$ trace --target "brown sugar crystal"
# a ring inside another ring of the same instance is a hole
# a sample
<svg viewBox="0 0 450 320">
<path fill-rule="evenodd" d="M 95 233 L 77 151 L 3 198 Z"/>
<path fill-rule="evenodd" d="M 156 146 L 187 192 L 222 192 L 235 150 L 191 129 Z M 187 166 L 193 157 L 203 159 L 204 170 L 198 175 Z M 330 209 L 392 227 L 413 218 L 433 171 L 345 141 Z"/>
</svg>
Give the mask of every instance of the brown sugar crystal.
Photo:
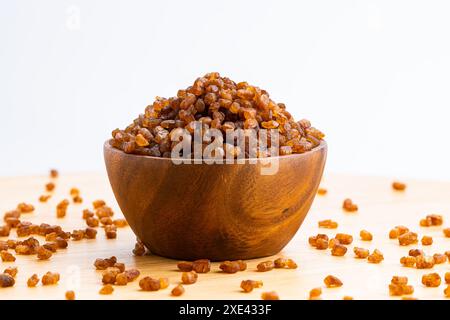
<svg viewBox="0 0 450 320">
<path fill-rule="evenodd" d="M 113 293 L 114 289 L 114 288 L 111 284 L 107 284 L 107 285 L 102 286 L 100 290 L 99 289 L 99 294 L 104 295 L 108 295 Z"/>
<path fill-rule="evenodd" d="M 411 232 L 406 232 L 398 237 L 399 245 L 404 246 L 405 246 L 417 243 L 418 241 L 418 237 L 417 233 Z"/>
<path fill-rule="evenodd" d="M 274 291 L 270 291 L 272 292 L 263 292 L 261 296 L 262 300 L 278 300 L 280 299 L 278 294 Z"/>
<path fill-rule="evenodd" d="M 117 262 L 117 258 L 115 256 L 111 256 L 113 257 L 103 259 L 99 258 L 96 259 L 94 263 L 94 267 L 95 266 L 97 270 L 105 270 L 109 267 L 113 267 Z"/>
<path fill-rule="evenodd" d="M 66 300 L 75 300 L 75 292 L 71 290 L 70 291 L 66 291 L 65 296 Z"/>
<path fill-rule="evenodd" d="M 0 252 L 0 255 L 3 262 L 14 262 L 16 259 L 13 254 L 7 251 L 4 250 Z"/>
<path fill-rule="evenodd" d="M 69 201 L 66 199 L 63 200 L 57 204 L 56 210 L 56 214 L 57 218 L 63 218 L 66 216 L 68 205 L 69 207 Z"/>
<path fill-rule="evenodd" d="M 450 238 L 450 228 L 447 228 L 443 229 L 444 236 L 448 238 Z"/>
<path fill-rule="evenodd" d="M 113 225 L 106 225 L 104 228 L 105 234 L 107 239 L 116 239 L 117 237 L 117 231 L 115 226 Z"/>
<path fill-rule="evenodd" d="M 40 246 L 37 250 L 37 258 L 40 260 L 47 260 L 51 258 L 52 256 L 52 252 L 49 250 L 42 246 Z"/>
<path fill-rule="evenodd" d="M 128 226 L 128 224 L 126 220 L 124 219 L 115 219 L 114 221 L 113 219 L 113 223 L 116 227 L 121 228 L 123 228 L 127 226 Z"/>
<path fill-rule="evenodd" d="M 403 256 L 405 257 L 401 257 L 400 262 L 404 267 L 414 267 L 416 263 L 416 258 L 411 256 Z"/>
<path fill-rule="evenodd" d="M 297 264 L 294 260 L 287 258 L 277 258 L 274 262 L 274 267 L 276 268 L 280 268 L 295 269 L 299 266 Z"/>
<path fill-rule="evenodd" d="M 327 220 L 323 220 L 318 222 L 318 226 L 321 228 L 336 229 L 338 227 L 338 223 L 335 221 L 328 219 Z"/>
<path fill-rule="evenodd" d="M 14 286 L 15 282 L 14 278 L 10 275 L 5 273 L 1 273 L 3 274 L 0 274 L 0 288 L 3 288 L 10 287 Z"/>
<path fill-rule="evenodd" d="M 157 97 L 153 103 L 145 108 L 145 112 L 136 119 L 124 130 L 117 129 L 113 130 L 110 145 L 126 153 L 158 157 L 170 157 L 172 149 L 177 145 L 174 141 L 175 133 L 187 131 L 192 134 L 194 130 L 195 121 L 199 121 L 203 130 L 216 129 L 222 134 L 223 141 L 226 141 L 226 133 L 241 129 L 276 129 L 280 137 L 279 154 L 283 156 L 294 153 L 302 153 L 312 150 L 320 144 L 325 135 L 313 126 L 306 120 L 295 121 L 283 103 L 277 103 L 270 99 L 268 92 L 245 82 L 236 82 L 213 71 L 196 79 L 192 85 L 185 89 L 179 90 L 176 96 L 169 98 Z M 247 148 L 243 153 L 237 145 L 223 146 L 225 156 L 228 151 L 235 157 L 240 154 L 247 158 L 252 157 L 267 157 L 268 152 L 254 148 Z"/>
<path fill-rule="evenodd" d="M 360 233 L 360 237 L 362 241 L 371 241 L 373 238 L 372 234 L 369 231 L 365 230 L 361 230 Z"/>
<path fill-rule="evenodd" d="M 397 191 L 404 191 L 406 188 L 406 184 L 398 181 L 394 181 L 392 184 L 392 188 Z"/>
<path fill-rule="evenodd" d="M 127 277 L 127 281 L 130 282 L 134 281 L 135 280 L 139 277 L 140 273 L 140 271 L 136 269 L 127 269 L 129 270 L 125 270 L 124 272 Z"/>
<path fill-rule="evenodd" d="M 240 286 L 243 291 L 247 293 L 253 291 L 253 289 L 262 287 L 263 286 L 263 282 L 262 281 L 248 280 L 243 280 Z"/>
<path fill-rule="evenodd" d="M 274 269 L 275 266 L 273 261 L 266 261 L 259 263 L 257 266 L 257 271 L 262 272 L 266 272 L 271 270 Z"/>
<path fill-rule="evenodd" d="M 97 235 L 97 230 L 93 228 L 89 227 L 85 229 L 84 234 L 85 238 L 90 239 L 95 239 Z"/>
<path fill-rule="evenodd" d="M 6 274 L 8 274 L 12 276 L 13 277 L 15 277 L 16 276 L 18 272 L 18 268 L 16 267 L 9 267 L 4 270 L 5 275 Z"/>
<path fill-rule="evenodd" d="M 326 195 L 328 191 L 327 189 L 323 188 L 319 188 L 317 192 L 318 195 Z"/>
<path fill-rule="evenodd" d="M 441 282 L 441 278 L 438 273 L 429 273 L 431 274 L 426 274 L 422 276 L 422 284 L 426 286 L 427 287 L 436 287 L 440 286 Z"/>
<path fill-rule="evenodd" d="M 421 240 L 422 245 L 427 246 L 432 245 L 433 243 L 433 238 L 430 236 L 423 236 Z"/>
<path fill-rule="evenodd" d="M 24 203 L 19 203 L 17 206 L 17 210 L 21 213 L 30 213 L 34 211 L 35 209 L 33 205 L 32 204 Z"/>
<path fill-rule="evenodd" d="M 343 285 L 342 281 L 336 277 L 332 275 L 328 275 L 328 276 L 324 278 L 324 283 L 328 289 L 329 288 L 339 287 Z"/>
<path fill-rule="evenodd" d="M 344 247 L 346 246 L 340 244 L 336 244 L 331 250 L 331 254 L 334 256 L 343 256 L 345 255 L 347 251 L 347 247 Z"/>
<path fill-rule="evenodd" d="M 362 259 L 366 259 L 369 255 L 369 250 L 364 248 L 362 248 L 354 247 L 354 250 L 355 258 Z"/>
<path fill-rule="evenodd" d="M 144 291 L 157 291 L 161 288 L 160 281 L 157 279 L 156 279 L 149 277 L 143 277 L 139 282 L 139 287 Z"/>
<path fill-rule="evenodd" d="M 198 274 L 194 271 L 189 271 L 191 272 L 183 272 L 182 275 L 181 280 L 183 284 L 192 284 L 196 282 L 198 278 Z"/>
<path fill-rule="evenodd" d="M 52 178 L 56 178 L 60 175 L 59 174 L 58 170 L 54 169 L 51 169 L 50 172 L 50 177 Z"/>
<path fill-rule="evenodd" d="M 224 273 L 228 273 L 230 274 L 235 273 L 239 271 L 241 271 L 241 266 L 239 262 L 237 261 L 225 261 L 221 263 L 219 267 Z"/>
<path fill-rule="evenodd" d="M 423 250 L 416 248 L 414 249 L 410 249 L 408 253 L 409 256 L 416 257 L 420 255 L 425 255 L 423 251 Z"/>
<path fill-rule="evenodd" d="M 178 261 L 177 267 L 180 271 L 187 272 L 188 272 L 193 270 L 193 263 L 188 261 L 180 261 L 179 263 Z"/>
<path fill-rule="evenodd" d="M 40 201 L 38 202 L 46 203 L 51 197 L 51 195 L 41 195 L 38 200 Z"/>
<path fill-rule="evenodd" d="M 383 256 L 382 252 L 377 249 L 375 249 L 368 257 L 368 262 L 371 263 L 377 264 L 383 261 L 384 260 L 384 256 Z"/>
<path fill-rule="evenodd" d="M 37 274 L 33 274 L 27 281 L 27 286 L 30 287 L 34 287 L 38 284 L 40 280 Z"/>
<path fill-rule="evenodd" d="M 48 272 L 43 276 L 41 281 L 44 286 L 49 285 L 53 285 L 58 283 L 60 279 L 60 277 L 59 273 L 56 273 Z"/>
<path fill-rule="evenodd" d="M 200 273 L 208 273 L 211 269 L 211 265 L 210 260 L 206 259 L 201 259 L 194 261 L 192 264 L 192 268 L 195 272 Z"/>
<path fill-rule="evenodd" d="M 443 219 L 442 215 L 434 214 L 430 214 L 432 215 L 428 215 L 424 218 L 420 220 L 420 226 L 424 227 L 437 226 L 441 226 L 443 223 Z"/>
<path fill-rule="evenodd" d="M 450 285 L 448 285 L 447 288 L 444 289 L 444 295 L 446 298 L 450 298 Z"/>
<path fill-rule="evenodd" d="M 343 209 L 348 212 L 354 212 L 358 210 L 358 206 L 356 204 L 355 205 L 351 199 L 348 198 L 344 200 L 343 205 Z"/>
<path fill-rule="evenodd" d="M 445 254 L 441 254 L 437 253 L 433 255 L 433 259 L 435 264 L 441 264 L 446 262 L 447 260 L 447 256 Z"/>
<path fill-rule="evenodd" d="M 146 249 L 143 243 L 139 240 L 137 240 L 136 244 L 135 242 L 135 246 L 133 250 L 134 251 L 132 251 L 135 256 L 141 256 L 145 255 L 146 251 Z"/>
<path fill-rule="evenodd" d="M 98 200 L 93 201 L 93 205 L 94 209 L 97 209 L 106 205 L 106 202 L 103 200 L 100 199 Z"/>
<path fill-rule="evenodd" d="M 415 257 L 416 261 L 416 268 L 419 269 L 429 269 L 434 267 L 435 263 L 434 258 L 430 256 L 418 255 L 420 256 Z"/>
<path fill-rule="evenodd" d="M 319 299 L 322 293 L 322 289 L 320 287 L 316 287 L 316 288 L 311 289 L 309 293 L 309 299 L 311 300 L 315 300 Z"/>
<path fill-rule="evenodd" d="M 450 284 L 450 272 L 446 272 L 444 277 L 445 281 L 446 284 Z"/>
<path fill-rule="evenodd" d="M 351 244 L 353 241 L 353 237 L 351 235 L 342 233 L 337 233 L 335 237 L 338 241 L 339 239 L 340 244 L 347 245 Z"/>
<path fill-rule="evenodd" d="M 409 230 L 407 227 L 403 226 L 396 226 L 396 227 L 391 230 L 390 230 L 389 234 L 389 238 L 392 239 L 396 239 L 401 235 L 410 231 Z"/>
<path fill-rule="evenodd" d="M 171 294 L 174 296 L 181 296 L 185 291 L 184 287 L 180 284 L 176 286 L 172 289 Z"/>
</svg>

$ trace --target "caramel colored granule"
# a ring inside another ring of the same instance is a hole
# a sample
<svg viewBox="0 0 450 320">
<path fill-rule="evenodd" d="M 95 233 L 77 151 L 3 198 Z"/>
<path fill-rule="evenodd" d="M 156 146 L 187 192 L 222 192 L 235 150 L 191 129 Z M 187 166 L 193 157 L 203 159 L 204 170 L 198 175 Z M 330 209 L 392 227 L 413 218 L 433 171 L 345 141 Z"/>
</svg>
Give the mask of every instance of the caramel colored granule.
<svg viewBox="0 0 450 320">
<path fill-rule="evenodd" d="M 403 226 L 397 226 L 391 230 L 389 234 L 389 238 L 392 239 L 396 239 L 401 235 L 405 234 L 405 233 L 409 232 L 409 229 L 407 227 Z"/>
<path fill-rule="evenodd" d="M 401 182 L 395 181 L 392 184 L 392 188 L 397 191 L 404 191 L 406 188 L 406 184 Z"/>
<path fill-rule="evenodd" d="M 106 217 L 112 217 L 114 214 L 113 210 L 109 207 L 107 206 L 103 206 L 98 208 L 97 208 L 95 212 L 96 216 L 100 219 Z"/>
<path fill-rule="evenodd" d="M 450 285 L 448 285 L 447 288 L 444 289 L 444 295 L 446 298 L 450 298 Z"/>
<path fill-rule="evenodd" d="M 11 275 L 3 273 L 4 274 L 0 274 L 0 288 L 3 288 L 10 287 L 14 286 L 15 282 L 14 278 Z"/>
<path fill-rule="evenodd" d="M 368 257 L 368 262 L 371 263 L 377 264 L 383 261 L 384 260 L 384 256 L 383 256 L 382 252 L 377 249 L 375 249 Z"/>
<path fill-rule="evenodd" d="M 353 242 L 353 238 L 352 236 L 348 234 L 338 233 L 335 237 L 338 241 L 339 239 L 340 244 L 344 245 L 348 245 L 352 243 Z"/>
<path fill-rule="evenodd" d="M 325 284 L 327 288 L 341 287 L 343 284 L 341 280 L 336 277 L 332 275 L 328 275 L 328 276 L 324 278 L 324 284 Z"/>
<path fill-rule="evenodd" d="M 444 280 L 445 278 L 445 282 L 446 284 L 450 284 L 450 272 L 446 272 L 445 275 Z"/>
<path fill-rule="evenodd" d="M 323 249 L 327 249 L 328 247 L 328 236 L 325 234 L 316 234 L 318 235 L 309 237 L 308 241 L 310 245 L 317 248 L 318 244 L 318 240 L 320 240 L 320 248 Z M 327 247 L 323 248 L 323 246 L 325 243 Z"/>
<path fill-rule="evenodd" d="M 177 263 L 177 267 L 180 271 L 187 272 L 192 271 L 193 269 L 193 263 L 188 261 L 181 261 Z"/>
<path fill-rule="evenodd" d="M 21 213 L 30 213 L 34 211 L 35 209 L 33 205 L 32 204 L 24 203 L 19 203 L 17 206 L 17 210 Z"/>
<path fill-rule="evenodd" d="M 415 258 L 416 260 L 416 268 L 419 269 L 428 269 L 433 268 L 435 264 L 434 259 L 435 258 L 428 256 L 420 255 Z"/>
<path fill-rule="evenodd" d="M 183 284 L 192 284 L 196 282 L 198 278 L 198 274 L 194 271 L 189 271 L 191 272 L 183 272 L 182 275 L 181 280 Z"/>
<path fill-rule="evenodd" d="M 424 218 L 420 220 L 420 226 L 424 227 L 437 226 L 441 226 L 443 223 L 443 219 L 442 215 L 432 214 L 430 215 L 428 215 Z"/>
<path fill-rule="evenodd" d="M 362 248 L 354 247 L 353 252 L 354 250 L 355 258 L 362 259 L 366 259 L 369 255 L 370 253 L 368 249 Z"/>
<path fill-rule="evenodd" d="M 176 286 L 172 289 L 171 294 L 174 296 L 181 296 L 185 291 L 184 287 L 180 284 Z"/>
<path fill-rule="evenodd" d="M 86 221 L 86 225 L 92 228 L 95 228 L 99 226 L 99 220 L 97 218 L 93 217 L 88 217 L 84 220 Z"/>
<path fill-rule="evenodd" d="M 373 236 L 369 231 L 365 230 L 361 230 L 360 233 L 360 237 L 362 241 L 371 241 L 373 238 Z"/>
<path fill-rule="evenodd" d="M 324 188 L 320 188 L 317 190 L 317 194 L 319 195 L 323 195 L 322 196 L 327 194 L 328 190 Z"/>
<path fill-rule="evenodd" d="M 112 221 L 111 217 L 102 217 L 100 220 L 100 224 L 102 224 L 104 226 L 108 225 L 112 225 L 113 223 L 113 219 Z"/>
<path fill-rule="evenodd" d="M 105 234 L 107 239 L 115 239 L 117 238 L 117 234 L 116 227 L 113 225 L 106 225 L 104 228 Z"/>
<path fill-rule="evenodd" d="M 51 195 L 41 195 L 38 200 L 40 201 L 38 202 L 45 203 L 51 198 Z"/>
<path fill-rule="evenodd" d="M 274 267 L 277 268 L 283 268 L 292 269 L 296 269 L 298 266 L 294 260 L 286 258 L 277 258 L 274 262 Z"/>
<path fill-rule="evenodd" d="M 41 281 L 44 286 L 49 285 L 54 285 L 58 283 L 60 279 L 60 277 L 59 273 L 56 273 L 48 272 L 43 276 Z"/>
<path fill-rule="evenodd" d="M 105 270 L 109 267 L 113 267 L 117 262 L 117 258 L 115 256 L 111 256 L 113 257 L 103 259 L 97 258 L 94 263 L 94 267 L 95 266 L 97 270 Z"/>
<path fill-rule="evenodd" d="M 33 274 L 27 281 L 27 286 L 30 287 L 34 287 L 38 284 L 40 280 L 37 274 Z"/>
<path fill-rule="evenodd" d="M 160 281 L 157 279 L 156 279 L 149 277 L 144 277 L 139 281 L 139 285 L 142 290 L 145 291 L 158 291 L 160 288 Z"/>
<path fill-rule="evenodd" d="M 422 276 L 422 284 L 426 286 L 427 287 L 436 287 L 440 286 L 441 282 L 441 278 L 438 273 L 429 273 L 431 274 L 426 274 Z"/>
<path fill-rule="evenodd" d="M 391 280 L 391 283 L 394 284 L 400 285 L 404 285 L 408 284 L 408 278 L 405 276 L 393 276 Z"/>
<path fill-rule="evenodd" d="M 239 271 L 241 271 L 241 267 L 239 263 L 236 261 L 225 261 L 221 263 L 219 267 L 224 273 L 228 273 L 230 274 L 235 273 Z"/>
<path fill-rule="evenodd" d="M 257 271 L 262 272 L 266 272 L 271 270 L 274 269 L 275 266 L 273 261 L 263 261 L 265 262 L 260 262 L 257 266 Z"/>
<path fill-rule="evenodd" d="M 83 202 L 83 198 L 80 196 L 76 196 L 72 198 L 73 202 L 77 204 L 79 204 Z"/>
<path fill-rule="evenodd" d="M 50 172 L 50 177 L 53 178 L 58 178 L 59 174 L 58 170 L 54 169 L 51 169 Z"/>
<path fill-rule="evenodd" d="M 350 212 L 354 212 L 358 210 L 358 206 L 356 204 L 355 205 L 351 199 L 347 198 L 348 199 L 345 199 L 342 206 L 345 211 Z"/>
<path fill-rule="evenodd" d="M 66 300 L 75 300 L 75 292 L 71 290 L 70 291 L 66 291 L 65 296 Z"/>
<path fill-rule="evenodd" d="M 328 248 L 330 249 L 335 248 L 333 247 L 340 244 L 339 240 L 335 239 L 337 238 L 333 238 L 329 240 L 328 244 Z"/>
<path fill-rule="evenodd" d="M 117 274 L 115 278 L 115 285 L 123 286 L 128 284 L 128 278 L 125 272 L 124 272 Z"/>
<path fill-rule="evenodd" d="M 443 229 L 444 236 L 448 238 L 450 238 L 450 228 L 447 228 Z"/>
<path fill-rule="evenodd" d="M 106 202 L 103 200 L 95 200 L 94 202 L 93 200 L 93 205 L 94 209 L 97 209 L 102 207 L 106 205 Z"/>
<path fill-rule="evenodd" d="M 309 293 L 309 299 L 311 300 L 315 300 L 320 299 L 320 297 L 322 293 L 322 289 L 320 287 L 316 287 L 316 288 L 311 289 Z"/>
<path fill-rule="evenodd" d="M 140 273 L 140 271 L 136 269 L 127 269 L 129 270 L 125 270 L 124 272 L 127 277 L 127 281 L 130 282 L 134 281 L 135 280 L 139 277 Z"/>
<path fill-rule="evenodd" d="M 192 264 L 192 268 L 195 272 L 200 273 L 208 273 L 211 269 L 211 265 L 210 260 L 206 259 L 201 259 L 194 261 Z"/>
<path fill-rule="evenodd" d="M 418 237 L 417 233 L 411 232 L 406 232 L 398 237 L 399 245 L 404 246 L 405 246 L 417 243 L 418 241 Z"/>
<path fill-rule="evenodd" d="M 166 277 L 162 278 L 159 279 L 160 285 L 160 289 L 166 289 L 169 285 L 169 279 Z"/>
<path fill-rule="evenodd" d="M 414 249 L 410 249 L 408 253 L 410 255 L 408 256 L 416 257 L 420 255 L 425 255 L 423 251 L 423 250 L 416 248 Z"/>
<path fill-rule="evenodd" d="M 93 228 L 89 227 L 85 229 L 84 233 L 84 237 L 88 239 L 95 239 L 97 235 L 97 230 Z"/>
<path fill-rule="evenodd" d="M 15 277 L 16 276 L 18 272 L 18 268 L 16 267 L 9 267 L 4 270 L 5 275 L 6 274 L 8 274 L 12 276 L 13 277 Z"/>
<path fill-rule="evenodd" d="M 323 220 L 318 222 L 319 229 L 320 228 L 334 229 L 338 228 L 338 223 L 332 220 L 328 219 L 327 220 Z"/>
<path fill-rule="evenodd" d="M 414 267 L 416 263 L 416 258 L 411 256 L 403 256 L 405 257 L 401 257 L 400 262 L 404 267 Z"/>
<path fill-rule="evenodd" d="M 68 244 L 67 240 L 60 237 L 57 237 L 55 241 L 55 242 L 57 245 L 59 249 L 64 249 L 68 247 Z"/>
<path fill-rule="evenodd" d="M 247 293 L 253 291 L 253 289 L 262 287 L 263 286 L 263 282 L 262 281 L 248 280 L 243 280 L 240 286 L 243 291 Z"/>
<path fill-rule="evenodd" d="M 279 152 L 282 156 L 294 153 L 303 153 L 311 150 L 320 144 L 325 134 L 312 127 L 309 121 L 305 120 L 295 121 L 284 104 L 273 102 L 266 91 L 245 82 L 237 83 L 213 71 L 196 79 L 192 85 L 183 90 L 178 90 L 177 95 L 168 99 L 159 97 L 130 125 L 125 130 L 115 129 L 112 133 L 111 146 L 127 153 L 158 157 L 170 157 L 172 149 L 177 144 L 172 142 L 178 134 L 187 130 L 192 135 L 196 119 L 202 123 L 203 130 L 216 129 L 222 133 L 221 137 L 225 142 L 227 132 L 242 129 L 276 129 L 280 137 L 280 142 Z M 263 150 L 242 150 L 238 147 L 226 144 L 221 152 L 224 156 L 229 153 L 235 157 L 241 154 L 246 158 L 267 156 L 267 152 Z M 255 151 L 253 156 L 250 151 Z"/>
<path fill-rule="evenodd" d="M 446 262 L 447 260 L 447 256 L 445 254 L 441 254 L 437 253 L 433 255 L 433 259 L 435 264 L 441 264 Z"/>
<path fill-rule="evenodd" d="M 408 295 L 413 294 L 414 290 L 413 286 L 409 285 L 408 284 L 408 278 L 404 276 L 393 276 L 391 280 L 391 284 L 389 286 L 389 292 L 391 296 L 397 296 Z"/>
<path fill-rule="evenodd" d="M 71 233 L 71 237 L 73 241 L 78 241 L 82 240 L 85 236 L 85 230 L 73 230 Z"/>
<path fill-rule="evenodd" d="M 16 259 L 12 253 L 11 255 L 11 253 L 4 250 L 0 252 L 0 255 L 3 262 L 14 262 Z"/>
<path fill-rule="evenodd" d="M 278 294 L 274 291 L 270 291 L 272 292 L 263 292 L 261 295 L 262 300 L 278 300 L 280 299 Z"/>
<path fill-rule="evenodd" d="M 3 226 L 0 226 L 0 237 L 7 237 L 11 234 L 10 233 L 11 228 L 7 225 Z"/>
<path fill-rule="evenodd" d="M 128 224 L 126 220 L 124 219 L 115 219 L 114 221 L 113 219 L 113 223 L 116 227 L 121 228 L 123 228 L 127 226 L 128 226 Z"/>
<path fill-rule="evenodd" d="M 37 258 L 40 260 L 47 260 L 51 258 L 52 256 L 52 252 L 49 250 L 42 246 L 40 246 L 37 250 Z"/>
<path fill-rule="evenodd" d="M 340 244 L 336 244 L 331 250 L 331 254 L 334 256 L 343 256 L 345 255 L 347 251 L 347 247 L 344 247 L 346 246 Z"/>
<path fill-rule="evenodd" d="M 66 199 L 63 200 L 57 204 L 56 210 L 56 214 L 57 218 L 63 218 L 66 216 L 68 205 L 69 207 L 69 201 Z"/>
<path fill-rule="evenodd" d="M 137 241 L 133 250 L 134 251 L 132 251 L 135 256 L 141 256 L 145 255 L 146 251 L 146 249 L 144 245 L 141 241 Z"/>
<path fill-rule="evenodd" d="M 99 289 L 99 294 L 106 295 L 112 294 L 114 290 L 113 286 L 111 284 L 107 284 L 107 285 L 102 286 L 100 290 Z"/>
</svg>

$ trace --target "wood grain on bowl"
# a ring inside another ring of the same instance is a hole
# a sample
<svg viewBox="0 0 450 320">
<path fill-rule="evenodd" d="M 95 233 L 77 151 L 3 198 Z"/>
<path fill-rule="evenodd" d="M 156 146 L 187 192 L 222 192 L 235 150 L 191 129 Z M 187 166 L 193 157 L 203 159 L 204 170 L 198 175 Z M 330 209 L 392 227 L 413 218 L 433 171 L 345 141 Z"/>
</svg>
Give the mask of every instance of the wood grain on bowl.
<svg viewBox="0 0 450 320">
<path fill-rule="evenodd" d="M 261 175 L 262 164 L 259 160 L 256 164 L 175 164 L 169 159 L 126 154 L 105 143 L 104 148 L 105 163 L 112 188 L 119 205 L 134 232 L 154 254 L 177 259 L 193 260 L 205 257 L 214 261 L 255 258 L 276 254 L 287 244 L 297 231 L 304 219 L 316 194 L 322 175 L 326 159 L 327 144 L 323 141 L 320 146 L 307 153 L 279 157 L 279 168 L 275 175 Z"/>
</svg>

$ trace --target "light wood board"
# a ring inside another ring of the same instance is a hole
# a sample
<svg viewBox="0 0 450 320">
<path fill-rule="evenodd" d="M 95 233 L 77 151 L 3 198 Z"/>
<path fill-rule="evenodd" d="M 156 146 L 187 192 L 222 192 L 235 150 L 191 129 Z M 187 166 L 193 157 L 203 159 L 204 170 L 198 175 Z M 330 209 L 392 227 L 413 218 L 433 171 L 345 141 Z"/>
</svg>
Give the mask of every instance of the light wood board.
<svg viewBox="0 0 450 320">
<path fill-rule="evenodd" d="M 421 283 L 421 276 L 426 273 L 437 272 L 443 277 L 450 269 L 450 262 L 435 266 L 433 270 L 419 270 L 402 267 L 399 262 L 400 257 L 407 254 L 409 249 L 421 246 L 400 247 L 397 241 L 388 239 L 388 231 L 397 224 L 405 225 L 422 235 L 433 235 L 434 245 L 423 248 L 427 254 L 440 253 L 450 249 L 450 238 L 445 238 L 441 227 L 419 228 L 419 220 L 427 214 L 438 213 L 444 215 L 444 226 L 450 226 L 450 183 L 425 181 L 407 181 L 408 187 L 405 192 L 396 192 L 391 189 L 391 179 L 337 175 L 327 175 L 321 184 L 329 190 L 326 196 L 317 196 L 307 217 L 297 235 L 279 255 L 293 258 L 300 267 L 295 270 L 275 270 L 265 273 L 255 272 L 257 263 L 266 259 L 249 260 L 247 271 L 231 275 L 218 272 L 218 264 L 214 263 L 212 272 L 200 275 L 197 283 L 186 287 L 183 299 L 260 299 L 261 292 L 275 290 L 282 299 L 306 299 L 311 288 L 322 286 L 324 299 L 341 299 L 346 294 L 358 299 L 392 299 L 388 293 L 388 285 L 393 275 L 406 275 L 415 289 L 414 297 L 421 299 L 443 299 L 444 281 L 439 288 L 425 288 Z M 176 261 L 150 255 L 137 258 L 131 254 L 136 239 L 129 227 L 118 230 L 117 240 L 107 240 L 100 229 L 96 240 L 70 241 L 68 250 L 61 250 L 48 261 L 38 261 L 35 256 L 18 256 L 15 263 L 0 262 L 0 271 L 9 266 L 17 266 L 19 270 L 14 287 L 0 289 L 0 299 L 64 299 L 65 290 L 75 290 L 77 299 L 181 299 L 169 296 L 171 288 L 180 281 L 181 274 L 176 269 Z M 51 200 L 43 205 L 36 200 L 44 191 L 44 186 L 49 180 L 48 176 L 0 178 L 0 213 L 11 210 L 21 201 L 32 202 L 37 207 L 34 213 L 23 216 L 23 220 L 40 223 L 60 224 L 64 229 L 71 230 L 86 227 L 81 215 L 82 209 L 91 207 L 92 200 L 103 199 L 116 210 L 116 217 L 122 216 L 116 204 L 105 174 L 61 175 L 56 181 L 57 187 Z M 171 283 L 169 289 L 153 292 L 141 292 L 137 281 L 122 287 L 116 287 L 113 295 L 103 296 L 98 294 L 101 284 L 101 272 L 94 269 L 93 263 L 96 258 L 113 256 L 131 268 L 139 268 L 141 276 L 168 277 Z M 332 236 L 337 232 L 351 233 L 355 239 L 345 257 L 332 257 L 329 250 L 318 251 L 308 245 L 308 237 L 322 232 Z M 66 219 L 57 219 L 55 215 L 56 202 L 68 197 L 70 187 L 79 187 L 84 200 L 84 204 L 70 204 Z M 40 284 L 35 288 L 28 288 L 25 281 L 35 272 L 41 277 L 47 271 L 60 272 L 62 281 L 57 285 L 44 287 Z M 379 265 L 353 258 L 353 246 L 382 250 L 386 259 Z M 264 287 L 247 294 L 240 291 L 240 282 L 245 279 L 263 280 Z M 330 274 L 337 276 L 345 284 L 340 288 L 330 289 L 324 288 L 323 278 Z M 345 197 L 351 197 L 360 207 L 358 213 L 346 213 L 340 208 Z M 319 229 L 316 222 L 325 219 L 333 219 L 339 223 L 339 228 L 335 230 Z M 359 232 L 362 228 L 373 232 L 374 238 L 372 242 L 359 241 Z M 15 237 L 15 231 L 11 231 L 11 238 Z M 37 237 L 42 243 L 44 238 Z"/>
</svg>

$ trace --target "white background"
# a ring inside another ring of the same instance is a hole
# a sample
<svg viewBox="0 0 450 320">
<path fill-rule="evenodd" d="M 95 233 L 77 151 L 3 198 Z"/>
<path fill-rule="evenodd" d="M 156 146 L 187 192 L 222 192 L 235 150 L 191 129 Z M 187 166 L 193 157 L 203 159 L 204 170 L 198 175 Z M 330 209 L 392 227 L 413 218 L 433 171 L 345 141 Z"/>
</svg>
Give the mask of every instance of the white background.
<svg viewBox="0 0 450 320">
<path fill-rule="evenodd" d="M 179 88 L 188 86 L 195 78 L 209 71 L 217 71 L 237 81 L 245 80 L 268 90 L 275 101 L 284 102 L 297 119 L 307 118 L 326 133 L 329 146 L 328 171 L 416 178 L 450 179 L 450 154 L 447 140 L 450 136 L 449 114 L 450 60 L 450 1 L 335 1 L 151 1 L 63 0 L 18 1 L 0 0 L 0 175 L 17 175 L 46 173 L 49 167 L 56 167 L 65 172 L 103 171 L 102 146 L 113 128 L 125 126 L 149 104 L 156 95 L 173 96 Z"/>
</svg>

